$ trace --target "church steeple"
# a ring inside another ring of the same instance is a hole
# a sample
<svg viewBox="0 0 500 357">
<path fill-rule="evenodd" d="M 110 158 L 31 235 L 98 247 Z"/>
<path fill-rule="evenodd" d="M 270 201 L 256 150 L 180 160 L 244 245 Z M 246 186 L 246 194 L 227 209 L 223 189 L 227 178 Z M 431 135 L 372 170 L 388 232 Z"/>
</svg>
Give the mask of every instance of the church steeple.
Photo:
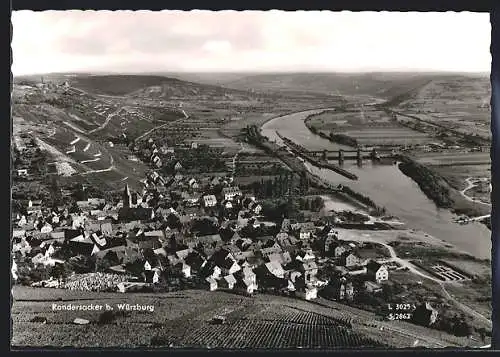
<svg viewBox="0 0 500 357">
<path fill-rule="evenodd" d="M 131 199 L 132 201 L 132 198 L 128 184 L 129 183 L 127 183 L 124 190 L 122 200 L 123 198 L 123 203 L 124 207 L 130 208 L 132 204 Z"/>
</svg>

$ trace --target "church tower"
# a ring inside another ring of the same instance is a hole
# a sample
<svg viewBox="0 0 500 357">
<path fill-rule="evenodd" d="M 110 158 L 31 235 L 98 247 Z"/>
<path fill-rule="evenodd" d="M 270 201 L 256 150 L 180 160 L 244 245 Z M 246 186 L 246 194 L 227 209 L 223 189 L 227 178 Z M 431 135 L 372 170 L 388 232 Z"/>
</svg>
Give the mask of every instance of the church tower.
<svg viewBox="0 0 500 357">
<path fill-rule="evenodd" d="M 126 184 L 123 194 L 122 198 L 123 200 L 123 206 L 129 208 L 132 206 L 132 198 L 130 190 L 128 184 Z"/>
</svg>

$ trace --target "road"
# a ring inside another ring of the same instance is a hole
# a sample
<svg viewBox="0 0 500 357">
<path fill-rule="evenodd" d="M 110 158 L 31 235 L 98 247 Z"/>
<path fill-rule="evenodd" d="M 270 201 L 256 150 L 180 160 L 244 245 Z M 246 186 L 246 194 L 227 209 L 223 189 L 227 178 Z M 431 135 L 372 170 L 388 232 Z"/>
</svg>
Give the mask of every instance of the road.
<svg viewBox="0 0 500 357">
<path fill-rule="evenodd" d="M 411 272 L 417 275 L 426 279 L 431 280 L 437 283 L 442 283 L 442 281 L 436 278 L 424 273 L 419 270 L 409 261 L 399 257 L 393 247 L 384 242 L 381 241 L 368 236 L 359 236 L 359 241 L 365 242 L 376 243 L 381 245 L 388 249 L 390 254 L 390 258 L 385 262 L 395 262 L 401 266 L 408 269 Z M 353 241 L 355 236 L 354 236 L 348 238 Z"/>
<path fill-rule="evenodd" d="M 148 135 L 154 131 L 163 127 L 165 127 L 171 124 L 172 123 L 166 123 L 159 126 L 157 126 L 148 131 L 136 138 L 136 140 L 140 140 Z"/>
<path fill-rule="evenodd" d="M 357 241 L 376 243 L 382 245 L 387 248 L 390 254 L 390 259 L 385 261 L 388 262 L 393 261 L 406 268 L 411 272 L 421 277 L 435 282 L 439 284 L 443 291 L 446 297 L 454 303 L 460 309 L 465 313 L 474 317 L 482 321 L 492 327 L 492 321 L 483 315 L 458 301 L 447 291 L 445 285 L 446 283 L 441 280 L 424 273 L 419 270 L 409 261 L 399 257 L 393 247 L 392 247 L 386 243 L 368 236 L 360 236 L 352 235 L 352 238 L 350 235 L 349 240 L 359 240 Z"/>
<path fill-rule="evenodd" d="M 88 131 L 88 134 L 90 134 L 103 129 L 107 126 L 111 119 L 115 116 L 121 111 L 123 110 L 123 107 L 121 107 L 114 111 L 114 112 L 109 114 L 103 124 L 97 128 Z"/>
<path fill-rule="evenodd" d="M 492 321 L 483 315 L 474 310 L 458 301 L 447 291 L 443 283 L 440 283 L 442 289 L 446 297 L 459 307 L 464 313 L 474 316 L 476 318 L 486 324 L 491 328 L 492 326 Z"/>
<path fill-rule="evenodd" d="M 108 168 L 104 169 L 95 170 L 91 170 L 80 173 L 80 175 L 86 175 L 96 173 L 107 172 L 111 171 L 115 169 L 114 160 L 114 158 L 112 154 L 107 150 L 103 147 L 103 148 L 109 156 L 110 158 L 110 165 Z"/>
<path fill-rule="evenodd" d="M 484 202 L 480 200 L 470 196 L 465 193 L 473 188 L 478 186 L 477 182 L 480 181 L 484 181 L 488 179 L 474 179 L 473 177 L 469 177 L 465 180 L 467 184 L 467 187 L 461 191 L 460 192 L 463 197 L 471 202 L 484 204 L 490 206 L 491 206 L 491 203 Z M 492 188 L 491 183 L 490 185 L 490 193 Z"/>
<path fill-rule="evenodd" d="M 105 98 L 116 99 L 124 99 L 127 97 L 125 96 L 118 96 L 99 94 L 92 94 L 83 90 L 79 88 L 74 87 L 70 87 L 70 89 L 80 92 L 82 94 L 95 97 Z"/>
<path fill-rule="evenodd" d="M 174 122 L 169 122 L 155 127 L 151 129 L 143 134 L 136 138 L 136 140 L 140 140 L 148 135 L 154 131 L 167 126 L 173 123 Z M 189 118 L 188 114 L 183 110 L 182 111 L 185 117 L 184 119 Z"/>
<path fill-rule="evenodd" d="M 457 222 L 460 223 L 467 223 L 477 221 L 481 221 L 487 218 L 490 218 L 491 216 L 491 214 L 487 214 L 489 215 L 486 215 L 474 217 L 462 219 L 457 219 Z"/>
<path fill-rule="evenodd" d="M 240 147 L 239 151 L 235 154 L 232 160 L 232 176 L 234 177 L 236 173 L 236 167 L 237 159 L 240 153 L 244 151 L 244 146 L 242 142 L 240 142 Z"/>
</svg>

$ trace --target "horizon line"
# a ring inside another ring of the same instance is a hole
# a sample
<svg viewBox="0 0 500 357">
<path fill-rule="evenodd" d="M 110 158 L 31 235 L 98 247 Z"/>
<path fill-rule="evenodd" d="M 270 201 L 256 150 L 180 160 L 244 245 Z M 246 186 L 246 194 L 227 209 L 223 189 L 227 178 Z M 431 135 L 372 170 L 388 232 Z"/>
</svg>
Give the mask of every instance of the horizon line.
<svg viewBox="0 0 500 357">
<path fill-rule="evenodd" d="M 152 71 L 118 71 L 96 70 L 92 71 L 84 70 L 79 70 L 59 72 L 43 72 L 16 74 L 12 73 L 12 77 L 54 75 L 69 75 L 73 74 L 78 75 L 138 75 L 150 75 L 177 74 L 266 74 L 377 74 L 379 73 L 424 74 L 483 74 L 490 75 L 491 71 L 452 70 L 424 69 L 410 69 L 406 70 L 398 69 L 363 70 L 358 70 L 262 70 L 258 71 L 240 70 L 231 71 L 219 70 L 170 70 L 160 71 L 162 70 Z"/>
</svg>

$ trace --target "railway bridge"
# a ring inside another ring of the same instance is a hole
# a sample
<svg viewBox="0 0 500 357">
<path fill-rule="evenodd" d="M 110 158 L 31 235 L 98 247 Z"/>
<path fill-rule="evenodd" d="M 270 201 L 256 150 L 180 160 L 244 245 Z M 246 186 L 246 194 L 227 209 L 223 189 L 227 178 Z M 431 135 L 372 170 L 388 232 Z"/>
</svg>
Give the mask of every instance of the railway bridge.
<svg viewBox="0 0 500 357">
<path fill-rule="evenodd" d="M 339 164 L 343 164 L 347 160 L 356 160 L 360 164 L 365 160 L 370 160 L 375 161 L 379 160 L 383 158 L 391 158 L 396 155 L 397 151 L 393 149 L 367 149 L 345 150 L 341 149 L 337 150 L 309 151 L 307 153 L 315 157 L 321 158 L 324 160 L 337 160 Z"/>
</svg>

